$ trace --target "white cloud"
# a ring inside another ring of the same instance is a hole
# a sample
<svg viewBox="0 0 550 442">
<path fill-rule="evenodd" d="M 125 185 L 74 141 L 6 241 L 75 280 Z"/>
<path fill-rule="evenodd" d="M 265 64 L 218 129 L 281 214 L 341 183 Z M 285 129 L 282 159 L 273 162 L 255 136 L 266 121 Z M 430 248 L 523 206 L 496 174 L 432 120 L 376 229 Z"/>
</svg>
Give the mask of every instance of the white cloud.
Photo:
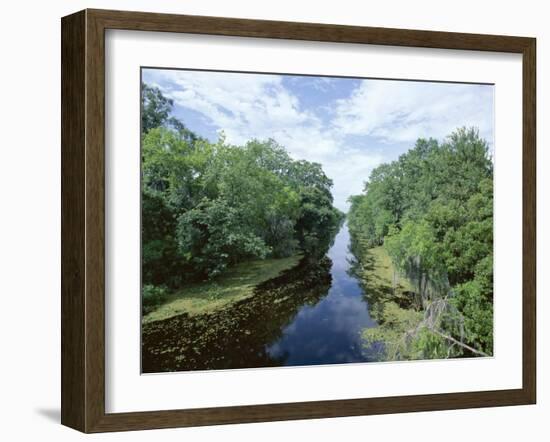
<svg viewBox="0 0 550 442">
<path fill-rule="evenodd" d="M 228 143 L 241 144 L 252 138 L 264 139 L 273 138 L 287 149 L 292 157 L 320 163 L 328 176 L 334 181 L 333 193 L 336 205 L 343 210 L 347 209 L 347 198 L 352 194 L 360 193 L 364 181 L 374 167 L 383 161 L 381 156 L 348 148 L 344 141 L 345 135 L 335 130 L 333 126 L 325 123 L 312 111 L 301 108 L 298 98 L 283 86 L 281 76 L 271 75 L 247 75 L 228 73 L 223 74 L 185 71 L 155 70 L 147 73 L 148 80 L 161 87 L 166 95 L 173 99 L 177 105 L 199 112 L 212 124 L 224 131 Z"/>
<path fill-rule="evenodd" d="M 246 75 L 234 73 L 194 72 L 190 71 L 154 71 L 159 83 L 167 82 L 172 86 L 163 89 L 178 105 L 194 110 L 202 114 L 215 125 L 223 129 L 229 142 L 237 144 L 243 143 L 253 137 L 265 137 L 266 133 L 283 134 L 297 127 L 320 127 L 321 125 L 314 113 L 299 109 L 299 101 L 282 86 L 282 77 L 273 75 Z"/>
<path fill-rule="evenodd" d="M 174 100 L 177 105 L 200 113 L 207 122 L 224 131 L 228 143 L 240 145 L 253 138 L 263 139 L 275 138 L 293 157 L 321 163 L 326 174 L 334 181 L 333 193 L 336 207 L 347 211 L 347 198 L 362 191 L 364 182 L 374 167 L 392 159 L 375 152 L 367 142 L 361 148 L 347 143 L 349 135 L 368 136 L 382 143 L 414 142 L 419 136 L 442 138 L 461 125 L 480 127 L 481 135 L 492 140 L 492 89 L 462 85 L 376 80 L 363 80 L 349 97 L 324 104 L 331 107 L 331 117 L 321 117 L 320 109 L 305 109 L 295 95 L 283 85 L 282 76 L 169 70 L 147 70 L 147 79 L 162 87 L 163 91 Z M 315 82 L 321 94 L 323 88 L 338 87 L 333 78 Z"/>
<path fill-rule="evenodd" d="M 493 135 L 493 88 L 476 85 L 378 80 L 380 81 L 365 81 L 346 99 L 338 100 L 334 125 L 345 134 L 368 135 L 389 142 L 413 142 L 420 137 L 430 137 L 442 139 L 458 127 L 465 126 L 473 126 L 478 127 L 482 136 L 492 143 Z"/>
</svg>

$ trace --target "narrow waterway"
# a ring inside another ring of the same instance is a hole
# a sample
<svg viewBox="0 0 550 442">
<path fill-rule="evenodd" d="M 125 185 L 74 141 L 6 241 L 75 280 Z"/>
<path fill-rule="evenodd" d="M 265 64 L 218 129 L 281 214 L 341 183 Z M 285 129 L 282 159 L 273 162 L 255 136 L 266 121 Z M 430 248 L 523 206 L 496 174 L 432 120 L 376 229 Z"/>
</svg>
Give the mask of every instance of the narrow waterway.
<svg viewBox="0 0 550 442">
<path fill-rule="evenodd" d="M 353 256 L 349 250 L 350 236 L 345 223 L 335 238 L 335 242 L 328 253 L 329 260 L 323 260 L 312 266 L 298 266 L 263 284 L 256 295 L 210 314 L 190 316 L 186 314 L 178 315 L 168 319 L 147 324 L 142 333 L 142 369 L 144 373 L 176 371 L 329 364 L 376 361 L 379 356 L 379 352 L 364 348 L 360 332 L 365 328 L 376 326 L 369 313 L 369 306 L 360 284 L 351 271 Z"/>
<path fill-rule="evenodd" d="M 369 314 L 369 307 L 363 295 L 363 289 L 350 270 L 353 257 L 349 249 L 351 236 L 345 223 L 337 235 L 328 255 L 332 261 L 331 275 L 333 280 L 327 294 L 315 305 L 303 305 L 289 324 L 285 326 L 281 337 L 266 347 L 270 356 L 288 366 L 299 365 L 330 364 L 373 361 L 374 357 L 363 347 L 360 335 L 362 329 L 377 326 Z"/>
</svg>

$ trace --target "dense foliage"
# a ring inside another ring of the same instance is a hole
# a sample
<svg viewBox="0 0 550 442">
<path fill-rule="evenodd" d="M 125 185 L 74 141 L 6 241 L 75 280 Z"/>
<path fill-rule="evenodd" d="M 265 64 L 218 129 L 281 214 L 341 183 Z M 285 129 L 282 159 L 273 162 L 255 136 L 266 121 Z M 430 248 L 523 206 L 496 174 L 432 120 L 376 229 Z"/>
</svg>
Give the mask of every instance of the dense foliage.
<svg viewBox="0 0 550 442">
<path fill-rule="evenodd" d="M 493 269 L 493 166 L 487 143 L 480 138 L 476 130 L 462 128 L 453 133 L 442 144 L 433 139 L 419 139 L 414 148 L 399 157 L 397 161 L 382 165 L 373 170 L 362 194 L 350 198 L 351 205 L 348 221 L 359 261 L 365 249 L 383 244 L 396 267 L 414 283 L 416 293 L 420 295 L 425 316 L 423 322 L 419 324 L 410 346 L 418 357 L 442 357 L 452 355 L 472 355 L 468 347 L 492 355 L 493 331 Z"/>
<path fill-rule="evenodd" d="M 323 256 L 342 220 L 343 214 L 334 207 L 330 189 L 333 183 L 324 173 L 319 164 L 293 160 L 284 149 L 273 140 L 251 140 L 241 147 L 226 143 L 223 135 L 215 144 L 197 136 L 171 115 L 173 102 L 162 95 L 160 89 L 143 84 L 142 90 L 142 265 L 143 283 L 151 300 L 157 299 L 163 292 L 150 287 L 164 286 L 176 287 L 189 280 L 215 277 L 236 263 L 251 259 L 276 258 L 302 253 L 306 256 Z"/>
</svg>

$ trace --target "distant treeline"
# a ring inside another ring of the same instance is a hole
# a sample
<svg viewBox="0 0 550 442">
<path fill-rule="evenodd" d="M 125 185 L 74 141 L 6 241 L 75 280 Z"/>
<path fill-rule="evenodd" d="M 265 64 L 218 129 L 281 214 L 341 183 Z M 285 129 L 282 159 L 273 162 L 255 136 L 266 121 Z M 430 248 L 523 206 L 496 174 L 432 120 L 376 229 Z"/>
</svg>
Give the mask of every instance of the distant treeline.
<svg viewBox="0 0 550 442">
<path fill-rule="evenodd" d="M 433 139 L 419 139 L 413 149 L 400 156 L 398 160 L 380 166 L 373 170 L 362 194 L 350 198 L 351 206 L 347 219 L 359 261 L 366 249 L 383 244 L 396 267 L 414 283 L 426 314 L 423 322 L 403 342 L 423 339 L 421 348 L 424 357 L 444 357 L 474 354 L 467 347 L 492 355 L 493 335 L 493 168 L 488 146 L 475 129 L 462 129 L 452 133 L 442 144 Z"/>
<path fill-rule="evenodd" d="M 251 259 L 286 257 L 300 252 L 309 257 L 320 257 L 324 255 L 344 215 L 334 207 L 331 192 L 332 181 L 326 176 L 319 164 L 291 159 L 285 149 L 273 140 L 251 140 L 242 146 L 226 144 L 223 134 L 215 144 L 196 135 L 171 115 L 173 102 L 157 88 L 142 83 L 142 277 L 144 286 L 152 293 L 154 287 L 174 288 L 186 281 L 215 277 L 233 264 Z"/>
</svg>

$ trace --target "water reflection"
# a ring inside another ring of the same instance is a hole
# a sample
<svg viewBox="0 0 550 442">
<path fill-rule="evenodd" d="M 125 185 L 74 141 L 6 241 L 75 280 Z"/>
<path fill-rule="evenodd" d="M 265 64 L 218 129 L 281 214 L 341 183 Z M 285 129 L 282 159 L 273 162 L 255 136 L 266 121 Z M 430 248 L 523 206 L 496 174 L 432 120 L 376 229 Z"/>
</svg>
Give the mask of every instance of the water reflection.
<svg viewBox="0 0 550 442">
<path fill-rule="evenodd" d="M 216 313 L 192 317 L 183 315 L 147 325 L 142 332 L 142 369 L 144 373 L 172 371 L 263 367 L 271 366 L 329 364 L 369 361 L 374 359 L 374 352 L 371 356 L 362 349 L 360 334 L 362 328 L 376 326 L 369 314 L 368 305 L 358 282 L 349 270 L 352 259 L 349 249 L 350 238 L 347 225 L 343 225 L 326 257 L 315 264 L 304 260 L 300 266 L 260 286 L 255 296 Z"/>
<path fill-rule="evenodd" d="M 282 361 L 284 365 L 306 365 L 344 363 L 370 361 L 375 357 L 364 350 L 359 333 L 364 328 L 376 326 L 376 322 L 369 315 L 368 305 L 363 296 L 363 291 L 358 281 L 349 270 L 353 257 L 349 250 L 350 238 L 347 225 L 343 225 L 328 254 L 332 262 L 331 273 L 332 280 L 327 295 L 314 306 L 305 306 L 300 309 L 291 323 L 283 330 L 281 338 L 268 346 L 267 352 L 273 357 Z"/>
<path fill-rule="evenodd" d="M 282 335 L 282 331 L 293 319 L 299 310 L 310 305 L 315 305 L 328 292 L 331 281 L 330 269 L 331 263 L 330 259 L 326 258 L 313 265 L 305 263 L 260 286 L 256 295 L 233 305 L 229 308 L 214 313 L 191 317 L 185 314 L 162 321 L 147 324 L 142 330 L 142 373 L 173 371 L 260 367 L 284 365 L 284 361 L 275 355 L 271 355 L 267 350 L 266 344 L 278 340 Z"/>
</svg>

